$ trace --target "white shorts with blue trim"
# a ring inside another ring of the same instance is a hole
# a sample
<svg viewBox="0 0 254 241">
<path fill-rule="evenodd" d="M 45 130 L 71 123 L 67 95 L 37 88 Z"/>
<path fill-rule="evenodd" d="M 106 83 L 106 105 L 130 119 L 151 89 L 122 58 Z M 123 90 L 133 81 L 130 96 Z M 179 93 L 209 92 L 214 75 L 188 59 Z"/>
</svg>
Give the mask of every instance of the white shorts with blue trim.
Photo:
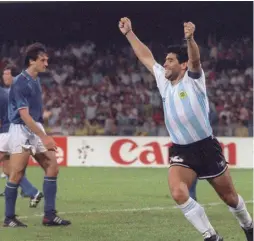
<svg viewBox="0 0 254 241">
<path fill-rule="evenodd" d="M 32 155 L 34 155 L 38 153 L 46 152 L 47 150 L 44 146 L 40 138 L 31 131 L 27 126 L 20 124 L 11 124 L 10 126 L 9 133 L 10 143 L 9 141 L 10 154 L 16 154 L 21 153 L 25 150 L 30 150 Z M 42 125 L 43 124 L 36 122 L 37 126 L 45 133 L 45 131 Z"/>
<path fill-rule="evenodd" d="M 9 152 L 9 133 L 1 133 L 0 136 L 0 152 L 7 153 Z"/>
</svg>

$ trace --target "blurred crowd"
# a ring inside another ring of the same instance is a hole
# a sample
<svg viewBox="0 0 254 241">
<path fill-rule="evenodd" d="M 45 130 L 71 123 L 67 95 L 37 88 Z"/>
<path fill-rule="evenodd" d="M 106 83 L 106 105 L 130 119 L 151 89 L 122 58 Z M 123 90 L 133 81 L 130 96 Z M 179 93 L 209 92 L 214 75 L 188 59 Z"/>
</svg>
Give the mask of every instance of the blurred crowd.
<svg viewBox="0 0 254 241">
<path fill-rule="evenodd" d="M 129 45 L 121 46 L 113 45 L 107 49 L 99 49 L 94 42 L 87 41 L 81 44 L 71 44 L 63 48 L 49 48 L 50 56 L 50 66 L 47 72 L 42 75 L 43 100 L 45 105 L 44 118 L 47 131 L 52 134 L 63 135 L 128 135 L 169 136 L 164 124 L 162 102 L 154 78 L 137 59 Z M 210 37 L 207 44 L 200 43 L 202 66 L 205 72 L 210 108 L 210 118 L 215 136 L 235 136 L 242 137 L 253 136 L 253 69 L 252 56 L 253 52 L 251 39 L 246 38 L 234 41 L 224 40 L 217 42 Z M 15 43 L 12 47 L 2 44 L 0 69 L 8 62 L 22 66 L 20 56 L 24 48 Z M 161 56 L 162 64 L 167 47 L 154 43 L 147 44 L 152 50 L 155 56 Z"/>
</svg>

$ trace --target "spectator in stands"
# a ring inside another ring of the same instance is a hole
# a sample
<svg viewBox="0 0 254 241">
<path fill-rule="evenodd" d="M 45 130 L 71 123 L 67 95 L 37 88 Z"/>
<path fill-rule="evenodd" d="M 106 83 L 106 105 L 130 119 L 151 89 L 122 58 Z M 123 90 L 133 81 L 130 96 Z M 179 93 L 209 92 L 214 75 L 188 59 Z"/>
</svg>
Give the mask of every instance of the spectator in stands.
<svg viewBox="0 0 254 241">
<path fill-rule="evenodd" d="M 51 49 L 51 68 L 41 76 L 43 96 L 45 107 L 44 115 L 48 132 L 56 131 L 63 135 L 85 134 L 90 135 L 134 135 L 140 133 L 148 135 L 166 135 L 162 112 L 162 102 L 153 77 L 136 59 L 130 46 L 109 48 L 101 52 L 94 43 L 87 41 L 82 44 L 70 44 L 64 48 Z M 234 135 L 238 118 L 248 129 L 249 135 L 253 137 L 253 118 L 252 114 L 253 94 L 252 40 L 246 38 L 235 41 L 223 41 L 217 42 L 209 36 L 208 46 L 201 46 L 202 60 L 208 86 L 207 90 L 210 102 L 210 119 L 215 134 L 230 136 Z M 2 58 L 0 62 L 0 69 L 8 63 L 18 63 L 22 60 L 17 57 L 18 44 L 14 43 L 13 49 L 3 44 L 1 50 Z M 164 46 L 153 44 L 156 48 L 153 54 L 160 55 L 158 51 L 164 50 Z M 152 121 L 148 120 L 152 115 Z M 19 48 L 22 53 L 22 47 Z"/>
<path fill-rule="evenodd" d="M 238 124 L 234 131 L 234 136 L 239 137 L 247 137 L 249 136 L 248 129 L 245 125 L 243 120 L 239 119 Z"/>
</svg>

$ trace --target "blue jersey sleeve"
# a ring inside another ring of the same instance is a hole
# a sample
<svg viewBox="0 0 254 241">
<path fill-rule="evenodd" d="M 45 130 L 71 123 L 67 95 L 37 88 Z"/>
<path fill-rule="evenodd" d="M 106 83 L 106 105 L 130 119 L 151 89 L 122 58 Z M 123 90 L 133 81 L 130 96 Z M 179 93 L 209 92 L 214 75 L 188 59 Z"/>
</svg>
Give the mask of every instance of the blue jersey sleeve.
<svg viewBox="0 0 254 241">
<path fill-rule="evenodd" d="M 16 104 L 18 110 L 24 108 L 28 108 L 29 106 L 27 98 L 27 94 L 26 87 L 27 86 L 15 85 L 13 91 L 13 96 L 15 100 Z"/>
</svg>

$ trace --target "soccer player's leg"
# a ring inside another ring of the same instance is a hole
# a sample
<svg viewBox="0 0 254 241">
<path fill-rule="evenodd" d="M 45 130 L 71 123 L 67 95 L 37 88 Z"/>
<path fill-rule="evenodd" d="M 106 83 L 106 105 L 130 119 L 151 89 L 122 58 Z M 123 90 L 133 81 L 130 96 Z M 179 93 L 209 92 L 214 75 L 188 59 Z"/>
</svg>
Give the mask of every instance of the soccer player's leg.
<svg viewBox="0 0 254 241">
<path fill-rule="evenodd" d="M 36 160 L 41 166 L 44 169 L 45 173 L 44 181 L 43 185 L 44 201 L 44 212 L 43 225 L 48 226 L 66 226 L 71 224 L 71 222 L 63 219 L 58 216 L 57 217 L 56 206 L 57 181 L 58 172 L 59 170 L 56 158 L 55 151 L 44 151 L 46 152 L 42 152 L 38 153 L 34 156 Z"/>
<path fill-rule="evenodd" d="M 22 151 L 24 152 L 20 153 L 11 154 L 9 162 L 9 179 L 6 184 L 5 193 L 5 214 L 4 227 L 28 227 L 17 219 L 15 213 L 15 209 L 17 197 L 17 190 L 19 186 L 20 181 L 24 175 L 25 169 L 27 165 L 30 154 L 30 150 L 24 150 Z"/>
<path fill-rule="evenodd" d="M 190 197 L 196 201 L 197 201 L 196 188 L 198 180 L 198 178 L 196 178 L 193 182 L 189 189 L 189 193 Z M 175 149 L 176 148 L 169 148 L 169 152 L 170 156 L 175 157 L 173 156 L 178 156 L 178 154 Z"/>
<path fill-rule="evenodd" d="M 213 187 L 221 199 L 228 205 L 230 212 L 235 216 L 244 232 L 248 241 L 253 241 L 253 221 L 249 213 L 246 208 L 245 203 L 243 199 L 236 191 L 224 156 L 222 152 L 222 149 L 217 139 L 213 138 L 208 144 L 207 142 L 205 153 L 206 153 L 206 157 L 203 169 L 201 174 L 200 172 L 200 179 L 207 179 Z"/>
<path fill-rule="evenodd" d="M 0 162 L 2 165 L 2 169 L 1 178 L 6 178 L 2 175 L 6 175 L 4 173 L 4 167 L 3 166 L 4 162 L 7 158 L 7 156 L 5 152 L 0 151 Z M 0 195 L 1 197 L 5 196 L 5 192 L 4 191 L 0 191 Z"/>
<path fill-rule="evenodd" d="M 21 191 L 30 198 L 29 203 L 29 207 L 33 208 L 37 207 L 37 206 L 43 197 L 43 193 L 41 192 L 31 184 L 31 182 L 27 179 L 25 175 L 21 178 L 19 185 L 21 187 Z M 3 162 L 3 172 L 6 174 L 7 178 L 7 182 L 9 179 L 9 156 L 6 156 L 6 158 Z"/>
<path fill-rule="evenodd" d="M 187 220 L 203 235 L 205 241 L 222 241 L 223 239 L 218 236 L 215 231 L 207 217 L 203 207 L 199 204 L 192 198 L 189 195 L 189 191 L 188 191 L 190 187 L 197 177 L 197 175 L 192 169 L 182 166 L 178 165 L 174 165 L 169 168 L 168 182 L 171 194 L 173 199 L 174 199 L 178 206 L 182 211 Z"/>
<path fill-rule="evenodd" d="M 247 210 L 245 203 L 242 197 L 235 190 L 229 170 L 227 169 L 223 174 L 217 177 L 210 179 L 209 181 L 222 200 L 227 204 L 231 213 L 235 216 L 244 232 L 245 232 L 246 238 L 249 241 L 253 241 L 253 222 L 252 218 L 250 214 Z"/>
<path fill-rule="evenodd" d="M 17 191 L 20 182 L 23 176 L 31 153 L 35 148 L 30 143 L 30 134 L 29 136 L 25 130 L 18 125 L 12 124 L 9 129 L 8 134 L 6 138 L 6 148 L 8 149 L 8 153 L 10 153 L 10 157 L 8 161 L 8 169 L 9 179 L 6 184 L 5 193 L 5 214 L 4 227 L 28 227 L 17 219 L 15 213 L 15 209 L 17 197 Z"/>
<path fill-rule="evenodd" d="M 169 152 L 170 158 L 170 165 L 168 178 L 168 182 L 171 194 L 178 206 L 182 211 L 187 220 L 202 234 L 205 241 L 222 241 L 223 239 L 219 237 L 215 230 L 212 226 L 205 213 L 204 208 L 191 197 L 189 191 L 194 182 L 195 182 L 200 171 L 200 159 L 199 155 L 200 151 L 197 150 L 199 143 L 194 145 L 184 146 L 174 145 L 171 147 Z"/>
<path fill-rule="evenodd" d="M 29 207 L 34 208 L 36 208 L 39 203 L 44 196 L 43 193 L 33 186 L 31 182 L 29 181 L 25 175 L 24 175 L 21 180 L 20 182 L 20 186 L 24 194 L 30 196 Z"/>
<path fill-rule="evenodd" d="M 197 183 L 198 179 L 196 178 L 193 182 L 190 187 L 189 192 L 190 197 L 194 199 L 196 201 L 197 201 L 196 190 Z"/>
<path fill-rule="evenodd" d="M 213 187 L 221 199 L 223 201 L 228 205 L 229 209 L 230 212 L 235 216 L 244 232 L 248 241 L 253 241 L 253 222 L 252 218 L 245 205 L 245 203 L 242 197 L 236 192 L 230 173 L 228 169 L 224 170 L 220 170 L 219 165 L 216 163 L 224 161 L 222 160 L 217 161 L 219 162 L 213 161 L 214 165 L 213 172 L 213 177 L 207 179 Z"/>
</svg>

